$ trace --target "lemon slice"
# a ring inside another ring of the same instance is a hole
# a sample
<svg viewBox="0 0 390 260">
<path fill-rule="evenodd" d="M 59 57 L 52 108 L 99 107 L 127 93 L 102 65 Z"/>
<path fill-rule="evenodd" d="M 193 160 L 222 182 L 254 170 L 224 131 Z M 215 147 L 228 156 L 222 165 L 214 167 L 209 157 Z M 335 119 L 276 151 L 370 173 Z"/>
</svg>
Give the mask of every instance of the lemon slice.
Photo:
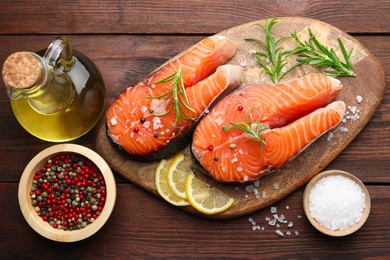
<svg viewBox="0 0 390 260">
<path fill-rule="evenodd" d="M 223 212 L 230 208 L 233 204 L 235 200 L 225 194 L 221 191 L 207 184 L 196 178 L 195 174 L 189 174 L 186 180 L 186 192 L 187 198 L 191 206 L 196 209 L 202 213 L 207 215 L 211 215 Z"/>
<path fill-rule="evenodd" d="M 188 175 L 192 173 L 192 171 L 190 170 L 188 162 L 185 160 L 185 156 L 181 153 L 180 153 L 175 156 L 168 169 L 168 183 L 173 192 L 179 197 L 183 199 L 187 199 L 186 190 L 186 179 Z"/>
<path fill-rule="evenodd" d="M 168 165 L 167 161 L 163 159 L 159 163 L 156 169 L 155 174 L 155 182 L 156 188 L 159 194 L 167 201 L 172 204 L 176 206 L 185 206 L 189 205 L 189 202 L 185 199 L 183 199 L 177 196 L 172 190 L 169 186 L 167 180 L 168 169 Z"/>
</svg>

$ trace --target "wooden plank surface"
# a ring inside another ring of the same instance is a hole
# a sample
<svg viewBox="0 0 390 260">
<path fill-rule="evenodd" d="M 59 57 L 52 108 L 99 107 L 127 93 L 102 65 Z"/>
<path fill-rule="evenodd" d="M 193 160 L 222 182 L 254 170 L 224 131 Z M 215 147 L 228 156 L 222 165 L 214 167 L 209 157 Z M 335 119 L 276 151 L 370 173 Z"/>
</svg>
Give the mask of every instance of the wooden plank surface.
<svg viewBox="0 0 390 260">
<path fill-rule="evenodd" d="M 249 0 L 244 4 L 239 1 L 229 0 L 203 1 L 186 1 L 182 0 L 164 1 L 155 0 L 141 1 L 112 1 L 108 0 L 100 1 L 89 1 L 78 0 L 59 2 L 53 2 L 51 8 L 45 1 L 11 0 L 2 0 L 0 6 L 0 34 L 119 34 L 145 34 L 155 33 L 159 34 L 174 33 L 186 34 L 193 33 L 215 33 L 234 26 L 255 20 L 265 19 L 266 17 L 299 16 L 322 20 L 350 33 L 388 33 L 390 21 L 390 6 L 388 0 L 374 1 L 365 1 L 361 0 L 343 1 L 334 0 L 326 1 L 317 0 L 305 1 L 279 1 L 267 0 L 263 1 Z"/>
<path fill-rule="evenodd" d="M 342 169 L 353 173 L 363 181 L 369 189 L 372 201 L 372 210 L 367 223 L 359 232 L 351 236 L 338 239 L 324 236 L 311 227 L 306 219 L 296 219 L 297 214 L 303 214 L 302 203 L 302 188 L 276 204 L 278 210 L 290 205 L 290 211 L 280 210 L 294 221 L 294 228 L 300 232 L 299 237 L 279 238 L 273 228 L 265 225 L 264 218 L 270 215 L 268 207 L 246 216 L 230 220 L 214 221 L 192 216 L 150 195 L 117 174 L 118 198 L 114 212 L 106 226 L 90 239 L 73 244 L 56 243 L 41 237 L 30 228 L 24 220 L 17 202 L 17 186 L 20 175 L 28 161 L 40 151 L 52 144 L 34 138 L 22 129 L 13 117 L 8 98 L 0 81 L 0 206 L 0 259 L 39 259 L 43 257 L 60 259 L 79 258 L 87 259 L 109 257 L 122 259 L 189 258 L 247 258 L 251 259 L 268 258 L 289 258 L 384 259 L 390 257 L 389 215 L 390 188 L 390 85 L 389 18 L 390 2 L 386 0 L 372 1 L 355 0 L 349 1 L 323 0 L 285 1 L 228 0 L 208 1 L 106 1 L 51 1 L 1 0 L 0 5 L 0 67 L 7 56 L 13 52 L 23 50 L 38 50 L 46 47 L 59 34 L 69 34 L 73 46 L 85 53 L 96 63 L 102 72 L 107 86 L 107 105 L 113 100 L 124 82 L 133 83 L 182 50 L 186 49 L 206 36 L 246 22 L 277 16 L 303 16 L 321 20 L 339 28 L 355 37 L 375 55 L 383 66 L 386 73 L 386 93 L 379 108 L 367 125 L 357 137 L 328 167 Z M 94 131 L 73 142 L 93 148 Z M 266 227 L 263 232 L 253 231 L 247 217 L 252 217 L 257 223 Z"/>
<path fill-rule="evenodd" d="M 339 126 L 348 128 L 348 133 L 343 133 L 337 128 L 333 130 L 334 136 L 329 143 L 324 136 L 318 140 L 297 157 L 276 171 L 260 178 L 260 185 L 257 190 L 261 194 L 266 191 L 266 197 L 256 198 L 253 194 L 249 195 L 245 187 L 251 183 L 241 185 L 237 184 L 222 184 L 209 178 L 202 179 L 235 199 L 234 205 L 225 212 L 209 217 L 214 218 L 230 218 L 242 216 L 270 205 L 287 196 L 306 183 L 330 163 L 361 131 L 376 111 L 383 97 L 385 89 L 385 79 L 383 69 L 376 59 L 367 49 L 354 39 L 336 28 L 320 21 L 306 18 L 281 18 L 274 27 L 274 33 L 277 39 L 295 32 L 302 36 L 307 34 L 307 28 L 311 28 L 313 32 L 325 46 L 330 46 L 336 50 L 335 44 L 338 38 L 342 38 L 347 50 L 354 49 L 354 54 L 351 59 L 357 76 L 349 78 L 340 78 L 344 87 L 337 99 L 342 100 L 349 106 L 357 106 L 360 111 L 359 115 L 360 119 L 355 121 L 349 120 Z M 115 171 L 127 179 L 143 188 L 148 192 L 158 195 L 153 175 L 159 161 L 151 163 L 141 163 L 131 160 L 122 153 L 112 147 L 106 135 L 106 127 L 102 123 L 96 138 L 96 149 Z M 241 25 L 224 31 L 220 33 L 235 42 L 238 50 L 236 56 L 227 63 L 237 65 L 244 61 L 248 65 L 244 71 L 242 87 L 252 84 L 268 84 L 272 83 L 263 70 L 254 65 L 250 65 L 252 58 L 250 51 L 259 47 L 251 42 L 246 42 L 242 39 L 253 37 L 258 37 L 258 29 L 252 24 L 265 24 L 265 19 Z M 307 74 L 314 73 L 313 66 L 305 66 L 292 71 L 287 75 L 285 80 L 297 78 Z M 192 159 L 188 148 L 184 150 L 188 161 Z M 364 101 L 359 104 L 356 100 L 357 95 L 362 95 Z M 295 43 L 284 41 L 285 50 L 293 48 L 287 45 Z M 182 209 L 199 214 L 190 207 L 181 207 Z M 274 189 L 275 183 L 280 188 Z"/>
<path fill-rule="evenodd" d="M 132 84 L 176 54 L 201 40 L 204 36 L 129 36 L 125 35 L 107 36 L 88 35 L 90 36 L 70 36 L 70 40 L 73 47 L 91 57 L 101 71 L 105 80 L 108 106 L 123 88 L 123 84 Z M 379 108 L 368 124 L 352 143 L 332 162 L 330 166 L 355 173 L 362 181 L 372 183 L 381 181 L 390 183 L 390 174 L 382 174 L 390 169 L 390 136 L 382 134 L 390 132 L 390 75 L 387 73 L 387 84 L 386 93 Z M 18 124 L 12 113 L 8 98 L 2 84 L 0 94 L 0 111 L 1 117 L 0 130 L 0 164 L 2 165 L 0 179 L 4 181 L 18 181 L 23 168 L 34 155 L 51 144 L 32 137 Z M 30 50 L 37 51 L 47 47 L 52 40 L 54 36 L 42 35 L 44 36 L 0 36 L 0 44 L 8 47 L 0 49 L 0 68 L 8 55 L 14 52 L 22 50 Z M 390 37 L 382 36 L 356 36 L 354 37 L 370 50 L 379 60 L 385 71 L 390 71 L 390 53 L 387 48 L 390 44 Z M 94 131 L 73 142 L 93 147 Z M 109 48 L 104 46 L 115 46 L 115 48 Z M 370 160 L 370 164 L 365 163 Z"/>
<path fill-rule="evenodd" d="M 370 216 L 361 230 L 349 237 L 334 238 L 323 235 L 315 230 L 304 216 L 301 200 L 303 195 L 303 189 L 299 190 L 275 205 L 279 214 L 283 214 L 294 224 L 292 228 L 280 227 L 283 232 L 289 230 L 293 233 L 289 236 L 280 237 L 275 234 L 276 227 L 266 224 L 265 217 L 272 217 L 269 207 L 244 217 L 216 222 L 193 216 L 149 196 L 145 196 L 145 192 L 134 185 L 118 184 L 118 199 L 111 217 L 104 227 L 97 233 L 84 241 L 69 244 L 53 242 L 42 237 L 33 231 L 24 220 L 17 205 L 17 183 L 0 183 L 0 213 L 1 219 L 0 232 L 4 238 L 0 244 L 0 256 L 4 259 L 37 258 L 42 257 L 59 259 L 80 258 L 85 259 L 113 257 L 119 259 L 143 259 L 158 258 L 181 259 L 185 257 L 210 259 L 210 255 L 216 258 L 243 258 L 247 259 L 286 258 L 320 258 L 327 255 L 342 259 L 357 259 L 390 255 L 388 225 L 390 217 L 384 210 L 388 205 L 390 194 L 388 186 L 371 186 L 369 190 L 373 203 Z M 257 225 L 264 227 L 264 231 L 253 231 L 249 218 L 253 219 Z M 294 235 L 297 230 L 299 235 Z"/>
</svg>

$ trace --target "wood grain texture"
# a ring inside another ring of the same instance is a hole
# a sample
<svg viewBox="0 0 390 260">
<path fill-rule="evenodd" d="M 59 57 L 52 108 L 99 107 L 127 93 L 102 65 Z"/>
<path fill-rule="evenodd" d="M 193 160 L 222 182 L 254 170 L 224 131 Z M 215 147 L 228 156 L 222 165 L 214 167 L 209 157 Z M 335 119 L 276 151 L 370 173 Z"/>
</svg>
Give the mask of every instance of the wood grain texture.
<svg viewBox="0 0 390 260">
<path fill-rule="evenodd" d="M 240 24 L 269 17 L 303 16 L 324 21 L 350 33 L 388 33 L 390 21 L 390 4 L 387 0 L 373 1 L 365 1 L 361 0 L 345 1 L 332 0 L 328 1 L 312 0 L 298 1 L 248 0 L 244 5 L 239 1 L 230 0 L 202 1 L 187 1 L 181 0 L 161 1 L 157 0 L 139 1 L 111 1 L 107 0 L 99 1 L 87 1 L 77 0 L 61 2 L 56 2 L 51 5 L 42 0 L 32 2 L 25 0 L 2 0 L 0 11 L 0 34 L 124 34 L 155 33 L 159 34 L 176 33 L 190 34 L 197 33 L 215 33 Z"/>
<path fill-rule="evenodd" d="M 201 40 L 205 36 L 176 36 L 100 35 L 69 35 L 73 47 L 87 55 L 94 61 L 102 73 L 106 84 L 107 102 L 107 107 L 124 87 L 133 84 L 173 56 Z M 386 174 L 390 166 L 390 136 L 382 133 L 390 133 L 390 74 L 387 74 L 386 91 L 384 98 L 377 111 L 367 125 L 357 137 L 328 167 L 345 170 L 353 173 L 366 183 L 372 183 L 383 182 L 390 183 L 390 175 Z M 18 181 L 25 166 L 33 156 L 51 144 L 30 136 L 18 123 L 13 115 L 2 80 L 0 86 L 0 160 L 1 168 L 0 181 Z M 0 68 L 8 55 L 16 51 L 27 50 L 37 51 L 46 47 L 56 37 L 52 35 L 16 36 L 0 36 L 0 45 L 5 47 L 0 49 Z M 390 53 L 387 48 L 390 44 L 390 37 L 382 36 L 353 36 L 371 51 L 379 60 L 385 71 L 390 71 Z M 94 130 L 72 143 L 84 144 L 92 149 L 94 138 Z M 118 174 L 118 180 L 124 181 Z"/>
<path fill-rule="evenodd" d="M 0 5 L 0 67 L 7 56 L 16 51 L 25 50 L 36 51 L 46 47 L 59 34 L 67 34 L 75 48 L 89 56 L 101 70 L 107 87 L 107 107 L 123 88 L 142 78 L 165 61 L 209 35 L 243 23 L 275 16 L 304 16 L 324 21 L 350 33 L 372 52 L 382 64 L 386 74 L 386 93 L 377 111 L 367 125 L 342 153 L 328 165 L 326 169 L 341 169 L 352 173 L 363 181 L 369 189 L 372 201 L 372 209 L 367 222 L 359 232 L 341 239 L 328 237 L 316 231 L 305 218 L 298 219 L 297 215 L 303 215 L 302 201 L 303 187 L 277 203 L 278 211 L 294 222 L 293 231 L 298 230 L 301 235 L 281 238 L 275 234 L 275 229 L 267 225 L 264 219 L 271 216 L 269 207 L 246 216 L 229 220 L 215 221 L 192 216 L 147 193 L 142 189 L 116 174 L 118 197 L 113 214 L 108 222 L 97 234 L 86 240 L 71 244 L 57 243 L 41 237 L 28 226 L 19 209 L 17 198 L 20 175 L 30 159 L 39 152 L 52 144 L 36 139 L 23 130 L 14 118 L 2 82 L 0 82 L 0 206 L 0 259 L 71 259 L 115 258 L 120 259 L 181 259 L 186 258 L 203 259 L 294 259 L 298 258 L 321 259 L 387 259 L 390 255 L 389 209 L 390 159 L 390 69 L 389 0 L 374 1 L 354 0 L 350 1 L 322 0 L 284 1 L 280 0 L 210 1 L 199 0 L 189 1 L 178 0 L 162 1 L 127 1 L 89 0 L 51 1 L 1 0 Z M 73 142 L 93 148 L 94 131 Z M 260 225 L 265 227 L 265 231 L 253 231 L 247 217 L 251 217 Z M 287 204 L 291 209 L 284 210 Z"/>
<path fill-rule="evenodd" d="M 266 198 L 257 199 L 253 194 L 248 194 L 245 189 L 248 184 L 222 184 L 207 178 L 202 178 L 237 200 L 232 207 L 223 213 L 212 216 L 212 218 L 230 218 L 244 215 L 268 206 L 285 197 L 306 183 L 314 176 L 323 169 L 357 136 L 374 114 L 383 97 L 386 85 L 383 69 L 376 59 L 366 48 L 353 38 L 332 26 L 317 20 L 296 17 L 296 18 L 282 18 L 275 28 L 274 33 L 278 38 L 296 31 L 304 37 L 309 27 L 325 45 L 336 49 L 335 43 L 340 36 L 343 40 L 347 50 L 354 48 L 354 55 L 352 61 L 357 77 L 340 79 L 344 87 L 338 98 L 350 106 L 358 106 L 360 119 L 356 121 L 349 120 L 340 126 L 348 128 L 348 133 L 344 133 L 337 128 L 331 132 L 335 135 L 329 143 L 324 136 L 318 140 L 297 157 L 276 171 L 261 178 L 260 193 L 266 192 Z M 158 162 L 152 163 L 141 163 L 130 160 L 124 155 L 118 152 L 112 147 L 107 139 L 105 126 L 101 125 L 98 131 L 96 141 L 96 149 L 109 163 L 113 169 L 127 179 L 158 196 L 154 182 L 154 171 Z M 244 42 L 244 38 L 252 37 L 258 35 L 258 29 L 252 25 L 258 23 L 264 24 L 265 20 L 262 20 L 232 28 L 219 33 L 231 39 L 238 45 L 237 55 L 228 63 L 237 65 L 243 62 L 248 64 L 244 73 L 244 86 L 250 84 L 267 84 L 271 83 L 269 79 L 260 68 L 249 64 L 252 59 L 250 51 L 259 47 L 252 42 Z M 317 72 L 311 65 L 295 70 L 288 74 L 285 80 L 296 78 L 310 73 Z M 363 95 L 364 101 L 359 105 L 356 101 L 356 95 Z M 190 207 L 182 208 L 195 214 L 199 214 Z M 189 149 L 183 150 L 190 159 Z M 274 189 L 274 184 L 278 185 L 280 189 Z M 286 42 L 286 47 L 294 43 Z M 369 81 L 370 88 L 365 87 Z"/>
<path fill-rule="evenodd" d="M 87 259 L 113 257 L 117 259 L 166 259 L 199 258 L 210 259 L 210 255 L 216 258 L 274 259 L 287 258 L 318 258 L 331 256 L 337 259 L 360 259 L 366 257 L 384 257 L 390 255 L 390 234 L 387 230 L 390 217 L 387 211 L 390 194 L 387 186 L 368 186 L 373 203 L 370 215 L 365 225 L 352 236 L 337 238 L 325 236 L 314 229 L 304 215 L 302 204 L 303 189 L 298 190 L 282 201 L 275 204 L 279 214 L 284 214 L 288 220 L 293 222 L 294 226 L 290 229 L 283 225 L 279 228 L 284 232 L 290 230 L 294 234 L 281 238 L 275 234 L 276 227 L 269 226 L 265 220 L 266 217 L 272 217 L 269 207 L 244 217 L 216 222 L 193 216 L 177 209 L 150 196 L 146 196 L 144 191 L 129 183 L 118 185 L 118 198 L 113 214 L 104 227 L 91 237 L 77 243 L 58 243 L 45 239 L 30 228 L 19 211 L 17 200 L 18 183 L 0 183 L 0 214 L 1 218 L 0 231 L 3 238 L 0 244 L 0 258 L 5 259 L 37 259 L 42 257 L 60 259 L 78 258 Z M 252 225 L 248 220 L 250 216 L 259 226 L 264 227 L 264 231 L 252 231 Z M 294 235 L 296 231 L 300 232 L 298 236 Z"/>
</svg>

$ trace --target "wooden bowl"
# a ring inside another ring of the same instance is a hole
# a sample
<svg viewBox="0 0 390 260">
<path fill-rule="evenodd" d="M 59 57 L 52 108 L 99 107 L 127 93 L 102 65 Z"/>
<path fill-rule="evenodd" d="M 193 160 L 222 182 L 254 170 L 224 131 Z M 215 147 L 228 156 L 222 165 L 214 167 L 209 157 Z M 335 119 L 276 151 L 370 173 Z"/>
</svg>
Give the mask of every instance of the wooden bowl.
<svg viewBox="0 0 390 260">
<path fill-rule="evenodd" d="M 82 240 L 96 233 L 106 222 L 111 214 L 116 200 L 116 186 L 114 177 L 110 168 L 103 158 L 91 149 L 75 144 L 59 144 L 50 147 L 37 154 L 29 163 L 26 167 L 21 177 L 18 192 L 18 197 L 19 203 L 23 216 L 31 227 L 42 236 L 55 241 L 64 242 L 73 242 Z M 88 224 L 86 227 L 76 230 L 65 230 L 53 228 L 49 223 L 45 221 L 36 213 L 32 204 L 30 193 L 32 187 L 32 183 L 35 172 L 41 169 L 48 160 L 60 154 L 75 154 L 83 156 L 89 159 L 98 167 L 104 178 L 106 189 L 106 201 L 102 211 L 93 223 Z"/>
<path fill-rule="evenodd" d="M 359 179 L 352 175 L 344 171 L 338 170 L 329 170 L 321 173 L 314 177 L 307 185 L 304 192 L 303 199 L 303 203 L 304 209 L 306 216 L 310 222 L 316 229 L 324 234 L 331 236 L 338 237 L 346 236 L 351 234 L 355 232 L 361 228 L 367 220 L 370 210 L 371 204 L 370 200 L 370 196 L 367 189 L 363 183 Z M 340 230 L 332 230 L 322 226 L 312 217 L 309 207 L 309 198 L 312 188 L 322 179 L 329 176 L 342 176 L 347 178 L 353 181 L 360 186 L 361 190 L 365 193 L 365 207 L 363 211 L 361 219 L 358 223 L 351 227 L 346 229 Z"/>
</svg>

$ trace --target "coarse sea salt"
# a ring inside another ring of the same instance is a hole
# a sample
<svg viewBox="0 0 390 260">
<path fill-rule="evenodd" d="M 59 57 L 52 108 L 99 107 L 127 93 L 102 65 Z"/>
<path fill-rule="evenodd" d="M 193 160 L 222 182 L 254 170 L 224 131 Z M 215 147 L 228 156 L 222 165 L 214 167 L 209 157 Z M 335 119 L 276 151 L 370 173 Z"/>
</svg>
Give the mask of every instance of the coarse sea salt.
<svg viewBox="0 0 390 260">
<path fill-rule="evenodd" d="M 350 179 L 339 175 L 325 177 L 315 184 L 309 195 L 309 211 L 313 218 L 322 226 L 330 230 L 343 230 L 351 227 L 356 224 L 361 220 L 364 208 L 365 208 L 365 195 L 359 185 Z"/>
<path fill-rule="evenodd" d="M 247 65 L 248 64 L 244 61 L 242 61 L 239 63 L 241 67 L 246 67 Z"/>
<path fill-rule="evenodd" d="M 115 116 L 114 119 L 113 117 L 110 121 L 112 125 L 116 125 L 117 124 L 117 120 Z"/>
</svg>

